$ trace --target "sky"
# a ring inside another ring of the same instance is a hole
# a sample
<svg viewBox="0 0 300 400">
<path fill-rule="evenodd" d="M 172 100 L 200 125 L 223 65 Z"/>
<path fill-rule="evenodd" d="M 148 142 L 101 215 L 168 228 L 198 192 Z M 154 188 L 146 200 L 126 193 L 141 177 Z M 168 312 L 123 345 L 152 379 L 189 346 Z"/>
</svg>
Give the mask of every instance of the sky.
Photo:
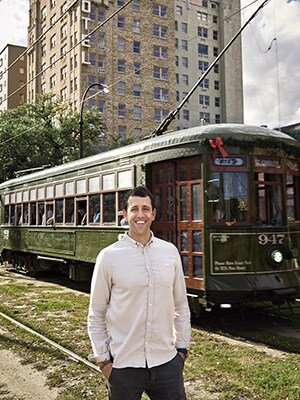
<svg viewBox="0 0 300 400">
<path fill-rule="evenodd" d="M 243 31 L 242 36 L 243 62 L 244 110 L 244 123 L 254 125 L 266 125 L 271 128 L 300 123 L 300 52 L 299 48 L 300 38 L 300 0 L 270 0 L 266 6 Z M 27 46 L 27 32 L 29 0 L 0 0 L 0 51 L 8 44 Z M 264 0 L 241 0 L 241 7 L 249 6 L 243 10 L 241 15 L 243 24 L 249 18 Z"/>
</svg>

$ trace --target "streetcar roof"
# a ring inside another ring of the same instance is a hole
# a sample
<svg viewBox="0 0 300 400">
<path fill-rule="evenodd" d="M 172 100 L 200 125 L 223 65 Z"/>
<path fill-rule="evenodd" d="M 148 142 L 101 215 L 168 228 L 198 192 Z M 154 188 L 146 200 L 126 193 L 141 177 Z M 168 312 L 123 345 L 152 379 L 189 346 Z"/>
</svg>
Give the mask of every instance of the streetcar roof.
<svg viewBox="0 0 300 400">
<path fill-rule="evenodd" d="M 222 124 L 215 124 L 199 126 L 176 131 L 168 132 L 160 136 L 156 136 L 133 144 L 111 150 L 46 169 L 21 176 L 4 182 L 0 184 L 0 189 L 4 188 L 11 185 L 17 185 L 26 182 L 31 182 L 51 176 L 61 175 L 67 172 L 74 171 L 102 164 L 116 160 L 120 160 L 141 154 L 160 150 L 175 146 L 207 139 L 214 139 L 219 136 L 223 141 L 225 147 L 226 145 L 226 140 L 245 141 L 253 142 L 255 140 L 272 140 L 276 139 L 280 142 L 288 144 L 294 147 L 300 147 L 300 143 L 295 139 L 288 135 L 282 132 L 252 125 L 236 124 L 231 124 L 226 123 Z"/>
</svg>

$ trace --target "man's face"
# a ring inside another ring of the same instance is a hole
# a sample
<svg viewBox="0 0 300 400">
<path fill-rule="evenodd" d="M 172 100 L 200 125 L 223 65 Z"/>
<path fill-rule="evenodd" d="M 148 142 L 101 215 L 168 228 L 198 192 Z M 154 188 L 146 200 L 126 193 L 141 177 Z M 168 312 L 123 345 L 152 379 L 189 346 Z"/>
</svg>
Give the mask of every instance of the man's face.
<svg viewBox="0 0 300 400">
<path fill-rule="evenodd" d="M 148 241 L 150 236 L 150 230 L 152 222 L 155 218 L 156 210 L 152 208 L 151 200 L 149 196 L 145 197 L 131 196 L 128 200 L 128 205 L 127 210 L 123 210 L 123 214 L 129 225 L 129 234 L 133 239 L 138 241 L 144 243 Z"/>
</svg>

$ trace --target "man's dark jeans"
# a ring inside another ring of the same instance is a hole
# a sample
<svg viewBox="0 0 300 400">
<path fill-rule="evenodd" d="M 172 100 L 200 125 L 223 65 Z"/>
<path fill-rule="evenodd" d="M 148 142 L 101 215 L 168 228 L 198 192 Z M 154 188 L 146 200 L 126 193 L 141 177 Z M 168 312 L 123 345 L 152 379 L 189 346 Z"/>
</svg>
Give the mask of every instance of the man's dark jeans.
<svg viewBox="0 0 300 400">
<path fill-rule="evenodd" d="M 151 400 L 186 400 L 183 377 L 183 369 L 184 363 L 181 356 L 178 353 L 172 360 L 162 365 L 151 368 L 131 368 L 113 369 L 108 382 L 109 400 L 140 400 L 144 392 L 148 395 Z"/>
</svg>

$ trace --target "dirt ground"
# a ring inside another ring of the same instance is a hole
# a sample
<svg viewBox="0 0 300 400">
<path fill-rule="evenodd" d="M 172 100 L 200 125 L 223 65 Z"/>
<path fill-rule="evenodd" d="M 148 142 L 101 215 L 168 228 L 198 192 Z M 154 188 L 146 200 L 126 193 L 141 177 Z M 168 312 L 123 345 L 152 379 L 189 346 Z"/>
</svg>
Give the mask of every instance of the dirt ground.
<svg viewBox="0 0 300 400">
<path fill-rule="evenodd" d="M 50 390 L 46 384 L 46 378 L 43 373 L 34 369 L 28 365 L 23 365 L 20 358 L 10 350 L 0 350 L 0 398 L 3 400 L 55 400 L 59 393 L 57 389 Z"/>
</svg>

